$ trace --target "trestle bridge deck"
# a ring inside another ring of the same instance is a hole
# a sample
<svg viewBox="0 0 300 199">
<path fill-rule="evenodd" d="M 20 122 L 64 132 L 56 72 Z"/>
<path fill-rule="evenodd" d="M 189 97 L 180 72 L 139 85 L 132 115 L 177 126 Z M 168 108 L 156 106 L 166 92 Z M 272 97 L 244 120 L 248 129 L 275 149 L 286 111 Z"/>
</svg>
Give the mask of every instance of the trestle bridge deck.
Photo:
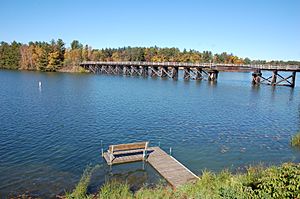
<svg viewBox="0 0 300 199">
<path fill-rule="evenodd" d="M 270 65 L 266 64 L 262 65 L 246 64 L 226 64 L 204 63 L 192 63 L 170 62 L 132 62 L 128 61 L 124 62 L 105 62 L 101 61 L 97 62 L 91 61 L 81 62 L 80 66 L 81 66 L 93 73 L 102 74 L 122 75 L 135 76 L 141 76 L 148 77 L 146 76 L 157 77 L 166 77 L 174 79 L 178 79 L 179 69 L 183 69 L 183 79 L 189 79 L 215 81 L 217 80 L 219 71 L 253 71 L 252 83 L 255 84 L 265 83 L 266 84 L 276 86 L 287 86 L 294 87 L 295 85 L 296 72 L 300 72 L 300 66 L 294 65 Z M 274 74 L 269 77 L 265 77 L 262 75 L 262 71 L 270 71 Z M 278 72 L 291 72 L 291 75 L 285 77 Z"/>
</svg>

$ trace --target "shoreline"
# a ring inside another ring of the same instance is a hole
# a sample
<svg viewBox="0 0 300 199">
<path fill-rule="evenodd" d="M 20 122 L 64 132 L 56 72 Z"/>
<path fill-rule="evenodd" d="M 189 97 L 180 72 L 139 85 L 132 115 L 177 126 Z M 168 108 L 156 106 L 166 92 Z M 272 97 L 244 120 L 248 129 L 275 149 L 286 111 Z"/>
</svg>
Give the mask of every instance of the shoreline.
<svg viewBox="0 0 300 199">
<path fill-rule="evenodd" d="M 67 190 L 62 194 L 55 194 L 56 198 L 72 199 L 77 198 L 85 199 L 92 198 L 98 199 L 107 198 L 147 199 L 152 198 L 174 198 L 178 199 L 185 198 L 241 198 L 299 198 L 300 194 L 299 183 L 300 185 L 300 163 L 286 162 L 279 165 L 264 166 L 259 164 L 254 166 L 248 166 L 244 172 L 233 173 L 226 169 L 219 172 L 215 172 L 205 169 L 199 177 L 197 181 L 193 183 L 187 183 L 175 189 L 171 189 L 166 183 L 159 183 L 152 187 L 151 186 L 143 185 L 137 190 L 133 191 L 130 184 L 124 181 L 109 180 L 100 186 L 97 192 L 90 192 L 89 188 L 92 177 L 96 168 L 99 168 L 99 164 L 93 167 L 87 167 L 84 171 L 81 178 L 78 183 L 74 186 L 73 190 Z M 9 195 L 13 198 L 40 198 L 40 196 L 36 194 L 32 194 L 29 190 L 24 193 L 17 195 Z"/>
<path fill-rule="evenodd" d="M 55 71 L 48 71 L 36 70 L 20 69 L 14 69 L 0 68 L 0 70 L 15 71 L 25 71 L 36 72 L 40 72 L 44 73 L 44 72 L 61 73 L 90 73 L 90 71 L 86 70 L 83 68 L 79 66 L 65 66 L 67 67 L 63 67 Z"/>
<path fill-rule="evenodd" d="M 0 70 L 18 71 L 25 71 L 42 72 L 48 72 L 69 73 L 92 73 L 88 70 L 87 70 L 80 66 L 65 66 L 55 71 L 45 71 L 37 70 L 19 69 L 14 69 L 0 68 Z M 249 70 L 233 69 L 225 70 L 227 69 L 222 69 L 218 71 L 221 72 L 245 72 L 249 73 L 254 71 L 251 70 Z M 184 70 L 181 68 L 179 68 L 179 70 Z"/>
</svg>

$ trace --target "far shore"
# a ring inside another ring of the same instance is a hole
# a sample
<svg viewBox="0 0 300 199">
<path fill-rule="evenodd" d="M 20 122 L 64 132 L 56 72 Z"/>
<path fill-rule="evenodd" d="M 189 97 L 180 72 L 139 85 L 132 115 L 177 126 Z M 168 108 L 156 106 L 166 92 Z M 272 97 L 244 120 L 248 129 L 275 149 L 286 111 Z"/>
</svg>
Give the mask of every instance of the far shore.
<svg viewBox="0 0 300 199">
<path fill-rule="evenodd" d="M 14 70 L 27 71 L 31 71 L 48 72 L 53 72 L 70 73 L 90 73 L 90 71 L 85 69 L 80 66 L 63 66 L 63 67 L 55 71 L 45 71 L 35 70 L 17 69 L 10 69 L 0 68 L 0 70 Z M 252 70 L 246 69 L 240 70 L 242 69 L 221 69 L 220 72 L 252 72 Z M 179 70 L 183 70 L 183 68 L 179 68 Z"/>
</svg>

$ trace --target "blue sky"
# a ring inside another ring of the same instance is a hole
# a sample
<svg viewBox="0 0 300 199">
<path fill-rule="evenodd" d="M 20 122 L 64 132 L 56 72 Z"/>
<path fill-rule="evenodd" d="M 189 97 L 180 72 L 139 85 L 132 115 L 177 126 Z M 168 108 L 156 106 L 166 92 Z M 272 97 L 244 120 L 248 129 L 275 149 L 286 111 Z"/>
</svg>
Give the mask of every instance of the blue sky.
<svg viewBox="0 0 300 199">
<path fill-rule="evenodd" d="M 144 46 L 175 47 L 182 49 L 210 50 L 214 53 L 226 52 L 253 59 L 280 60 L 300 60 L 300 0 L 214 0 L 208 1 L 194 0 L 143 0 L 81 0 L 1 0 L 0 5 L 1 9 L 0 16 L 0 40 L 10 42 L 14 40 L 26 43 L 30 41 L 48 41 L 61 38 L 69 45 L 72 40 L 76 39 L 95 48 L 134 46 Z"/>
</svg>

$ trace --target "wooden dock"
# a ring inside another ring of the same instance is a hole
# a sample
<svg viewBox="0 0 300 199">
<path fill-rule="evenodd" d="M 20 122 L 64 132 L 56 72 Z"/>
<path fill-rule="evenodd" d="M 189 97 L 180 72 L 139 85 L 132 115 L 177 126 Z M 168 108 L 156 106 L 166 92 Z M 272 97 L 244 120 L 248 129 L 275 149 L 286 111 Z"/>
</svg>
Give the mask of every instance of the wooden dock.
<svg viewBox="0 0 300 199">
<path fill-rule="evenodd" d="M 124 151 L 118 154 L 114 154 L 114 158 L 111 162 L 108 151 L 102 155 L 109 165 L 119 164 L 132 162 L 141 161 L 145 160 L 174 188 L 176 188 L 186 183 L 195 181 L 199 178 L 182 164 L 173 157 L 168 154 L 159 147 L 149 147 L 147 150 L 147 156 L 146 160 L 140 150 L 131 150 L 130 153 L 125 155 Z"/>
<path fill-rule="evenodd" d="M 195 181 L 199 178 L 198 177 L 182 164 L 173 157 L 169 155 L 159 147 L 152 147 L 153 151 L 149 155 L 147 159 L 148 163 L 163 177 L 175 188 L 176 188 L 186 183 Z"/>
</svg>

